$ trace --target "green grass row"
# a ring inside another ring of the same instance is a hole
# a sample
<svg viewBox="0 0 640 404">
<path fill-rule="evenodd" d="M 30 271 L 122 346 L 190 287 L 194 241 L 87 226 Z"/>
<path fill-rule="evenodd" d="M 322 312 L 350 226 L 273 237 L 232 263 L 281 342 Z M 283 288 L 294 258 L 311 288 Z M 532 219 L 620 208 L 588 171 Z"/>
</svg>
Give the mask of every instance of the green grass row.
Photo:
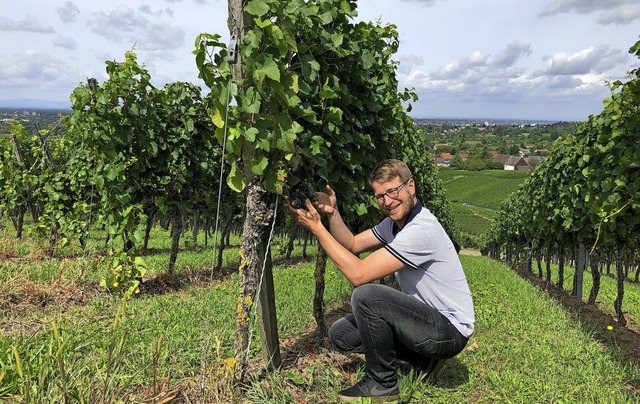
<svg viewBox="0 0 640 404">
<path fill-rule="evenodd" d="M 451 209 L 453 217 L 462 240 L 461 241 L 464 248 L 471 249 L 480 249 L 483 245 L 484 237 L 494 220 L 496 212 L 481 208 L 466 207 L 458 203 L 451 203 Z"/>
<path fill-rule="evenodd" d="M 499 209 L 502 202 L 524 182 L 528 175 L 528 171 L 485 170 L 481 171 L 472 171 L 456 170 L 445 168 L 439 168 L 438 172 L 443 184 L 447 197 L 452 204 L 461 204 L 465 203 L 476 206 L 494 209 Z"/>
<path fill-rule="evenodd" d="M 604 274 L 601 275 L 601 279 L 599 291 L 596 300 L 596 304 L 605 312 L 615 316 L 614 302 L 618 295 L 615 277 L 615 268 L 611 268 L 612 276 Z M 623 313 L 631 323 L 629 324 L 640 325 L 640 284 L 631 282 L 625 283 L 625 291 L 622 303 Z M 582 293 L 583 299 L 586 303 L 593 285 L 593 275 L 589 266 L 583 274 L 583 284 Z M 572 289 L 573 281 L 575 273 L 575 268 L 571 266 L 565 266 L 563 288 L 565 292 L 570 293 Z M 558 268 L 557 264 L 551 264 L 551 281 L 554 285 L 558 285 Z M 534 259 L 532 266 L 532 270 L 534 274 L 539 275 L 537 263 Z M 544 279 L 546 279 L 546 266 L 543 261 L 541 264 Z"/>
<path fill-rule="evenodd" d="M 155 376 L 164 381 L 170 376 L 172 383 L 195 380 L 232 355 L 238 276 L 234 275 L 208 286 L 187 285 L 178 292 L 159 295 L 144 295 L 128 301 L 122 317 L 116 322 L 116 313 L 123 302 L 115 296 L 103 294 L 83 304 L 48 310 L 35 307 L 18 317 L 8 309 L 5 314 L 14 322 L 36 319 L 41 325 L 33 331 L 0 337 L 0 401 L 51 402 L 64 399 L 64 394 L 91 402 L 98 395 L 108 402 L 139 401 L 142 387 L 148 390 Z M 594 402 L 621 403 L 639 401 L 640 369 L 623 361 L 621 352 L 596 341 L 594 333 L 603 331 L 590 329 L 535 287 L 501 264 L 484 257 L 463 257 L 463 262 L 476 304 L 477 327 L 468 349 L 447 363 L 435 385 L 430 385 L 405 367 L 400 374 L 402 402 L 420 403 L 483 402 Z M 362 365 L 354 375 L 326 361 L 307 359 L 307 365 L 280 370 L 262 379 L 254 374 L 240 397 L 249 402 L 337 402 L 337 391 L 362 375 Z M 279 333 L 281 340 L 298 336 L 313 326 L 312 299 L 314 288 L 312 263 L 302 263 L 274 268 Z M 352 288 L 330 263 L 327 273 L 326 303 L 329 310 L 345 303 Z M 212 251 L 202 250 L 191 254 L 180 253 L 186 260 L 177 266 L 178 271 L 208 270 Z M 13 271 L 13 277 L 3 277 L 1 285 L 40 275 L 27 265 Z M 257 358 L 260 345 L 259 332 L 254 328 L 250 355 Z M 74 263 L 50 262 L 52 275 L 62 264 L 72 268 Z M 80 271 L 67 280 L 82 283 Z M 153 257 L 163 263 L 162 253 Z"/>
</svg>

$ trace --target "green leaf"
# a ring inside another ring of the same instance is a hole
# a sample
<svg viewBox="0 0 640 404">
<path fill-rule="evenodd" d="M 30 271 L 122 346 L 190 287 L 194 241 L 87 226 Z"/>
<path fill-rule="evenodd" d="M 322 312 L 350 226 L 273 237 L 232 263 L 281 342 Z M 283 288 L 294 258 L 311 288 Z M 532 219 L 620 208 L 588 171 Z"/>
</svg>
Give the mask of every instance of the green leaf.
<svg viewBox="0 0 640 404">
<path fill-rule="evenodd" d="M 333 16 L 331 12 L 328 11 L 319 15 L 318 16 L 323 24 L 325 25 L 331 23 L 333 20 Z"/>
<path fill-rule="evenodd" d="M 371 69 L 373 65 L 374 65 L 376 61 L 374 56 L 371 51 L 367 49 L 363 52 L 362 57 L 362 61 L 364 69 Z"/>
<path fill-rule="evenodd" d="M 269 12 L 269 6 L 266 1 L 262 0 L 251 0 L 245 7 L 245 11 L 255 16 L 260 17 Z"/>
<path fill-rule="evenodd" d="M 246 130 L 244 134 L 245 140 L 251 143 L 252 143 L 255 141 L 257 133 L 259 132 L 257 128 L 253 127 L 251 127 Z"/>
<path fill-rule="evenodd" d="M 351 15 L 352 11 L 353 11 L 349 1 L 346 0 L 342 0 L 340 4 L 340 10 L 346 14 Z"/>
<path fill-rule="evenodd" d="M 118 177 L 119 171 L 114 168 L 111 168 L 106 174 L 107 179 L 110 181 L 116 180 L 114 179 Z"/>
<path fill-rule="evenodd" d="M 322 98 L 329 99 L 333 99 L 338 98 L 338 96 L 334 90 L 328 86 L 325 85 L 322 90 L 319 94 Z"/>
<path fill-rule="evenodd" d="M 280 82 L 280 72 L 278 66 L 274 61 L 272 55 L 267 55 L 265 58 L 264 63 L 258 67 L 254 73 L 254 77 L 256 77 L 256 81 L 261 82 L 265 76 L 275 81 Z"/>
<path fill-rule="evenodd" d="M 319 72 L 320 68 L 320 64 L 310 55 L 305 55 L 301 57 L 302 61 L 302 72 L 304 80 L 309 81 L 315 81 L 317 76 L 317 72 Z"/>
<path fill-rule="evenodd" d="M 256 92 L 254 87 L 249 87 L 246 91 L 245 96 L 238 97 L 240 105 L 240 111 L 248 113 L 252 113 L 256 114 L 260 112 L 261 102 L 262 98 L 260 94 Z"/>
<path fill-rule="evenodd" d="M 344 38 L 344 34 L 340 33 L 336 33 L 331 36 L 331 40 L 334 46 L 339 47 L 342 45 Z"/>
<path fill-rule="evenodd" d="M 296 372 L 287 371 L 282 375 L 287 379 L 288 379 L 297 385 L 304 385 L 305 383 L 304 379 L 303 379 L 302 375 Z"/>
<path fill-rule="evenodd" d="M 212 123 L 217 127 L 219 128 L 223 128 L 224 126 L 224 118 L 220 112 L 220 110 L 216 108 L 215 107 L 211 116 Z"/>
<path fill-rule="evenodd" d="M 251 170 L 254 174 L 258 175 L 262 175 L 269 162 L 267 156 L 263 155 L 258 157 L 258 161 L 252 165 Z"/>
<path fill-rule="evenodd" d="M 284 38 L 284 40 L 292 52 L 298 52 L 298 44 L 297 44 L 295 35 L 292 34 L 290 30 L 285 27 L 281 27 Z"/>
<path fill-rule="evenodd" d="M 281 133 L 277 140 L 276 147 L 282 151 L 289 152 L 294 150 L 294 144 L 296 139 L 296 135 L 300 130 L 299 124 L 292 122 L 291 127 L 281 132 Z"/>
<path fill-rule="evenodd" d="M 267 27 L 272 25 L 272 24 L 271 20 L 268 19 L 264 20 L 257 18 L 253 20 L 257 26 L 263 29 Z"/>
<path fill-rule="evenodd" d="M 227 184 L 230 188 L 236 192 L 241 192 L 244 188 L 246 184 L 242 172 L 239 168 L 236 161 L 232 161 L 230 172 L 227 178 Z"/>
</svg>

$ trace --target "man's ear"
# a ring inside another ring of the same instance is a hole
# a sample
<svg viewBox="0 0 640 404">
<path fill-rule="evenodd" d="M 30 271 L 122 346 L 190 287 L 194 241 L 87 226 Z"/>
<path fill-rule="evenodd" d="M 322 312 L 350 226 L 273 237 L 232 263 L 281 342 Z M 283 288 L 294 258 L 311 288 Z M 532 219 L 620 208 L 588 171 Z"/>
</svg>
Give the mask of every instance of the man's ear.
<svg viewBox="0 0 640 404">
<path fill-rule="evenodd" d="M 412 188 L 409 193 L 412 197 L 412 198 L 416 199 L 416 190 L 415 181 L 412 177 L 407 184 L 411 189 L 412 186 Z"/>
</svg>

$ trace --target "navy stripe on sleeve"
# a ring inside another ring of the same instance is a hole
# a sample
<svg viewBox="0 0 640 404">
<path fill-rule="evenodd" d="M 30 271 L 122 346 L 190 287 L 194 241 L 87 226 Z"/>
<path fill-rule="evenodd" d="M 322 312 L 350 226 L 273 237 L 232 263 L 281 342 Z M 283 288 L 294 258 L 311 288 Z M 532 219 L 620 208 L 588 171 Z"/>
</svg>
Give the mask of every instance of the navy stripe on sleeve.
<svg viewBox="0 0 640 404">
<path fill-rule="evenodd" d="M 407 266 L 413 269 L 418 269 L 419 267 L 414 264 L 410 261 L 408 260 L 396 251 L 389 245 L 385 245 L 384 248 L 395 257 Z"/>
<path fill-rule="evenodd" d="M 376 227 L 371 228 L 375 237 L 381 242 L 385 244 L 386 244 L 386 241 L 379 232 L 378 232 Z"/>
</svg>

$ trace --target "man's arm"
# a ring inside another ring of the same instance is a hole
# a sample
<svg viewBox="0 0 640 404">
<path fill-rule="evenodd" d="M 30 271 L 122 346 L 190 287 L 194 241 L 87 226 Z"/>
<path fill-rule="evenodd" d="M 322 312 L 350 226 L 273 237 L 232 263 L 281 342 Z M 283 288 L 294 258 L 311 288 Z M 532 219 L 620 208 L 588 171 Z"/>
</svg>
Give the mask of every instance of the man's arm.
<svg viewBox="0 0 640 404">
<path fill-rule="evenodd" d="M 349 251 L 356 254 L 376 248 L 382 245 L 369 229 L 354 236 L 344 222 L 337 207 L 337 199 L 335 193 L 329 185 L 326 185 L 326 193 L 318 192 L 318 200 L 314 205 L 318 211 L 325 213 L 329 221 L 329 227 L 331 235 L 344 247 Z"/>
<path fill-rule="evenodd" d="M 339 242 L 323 225 L 317 212 L 309 200 L 307 203 L 307 210 L 288 208 L 298 223 L 312 231 L 336 266 L 354 286 L 358 286 L 393 273 L 403 268 L 404 264 L 385 249 L 380 249 L 370 254 L 365 259 L 360 259 Z M 354 237 L 354 245 L 360 245 L 371 244 L 371 237 L 379 244 L 372 231 L 368 230 Z"/>
<path fill-rule="evenodd" d="M 336 208 L 334 215 L 329 216 L 329 222 L 330 232 L 337 242 L 344 246 L 349 251 L 354 254 L 358 254 L 365 251 L 369 251 L 381 246 L 380 241 L 375 236 L 371 229 L 366 230 L 354 236 L 352 232 L 347 227 Z"/>
</svg>

